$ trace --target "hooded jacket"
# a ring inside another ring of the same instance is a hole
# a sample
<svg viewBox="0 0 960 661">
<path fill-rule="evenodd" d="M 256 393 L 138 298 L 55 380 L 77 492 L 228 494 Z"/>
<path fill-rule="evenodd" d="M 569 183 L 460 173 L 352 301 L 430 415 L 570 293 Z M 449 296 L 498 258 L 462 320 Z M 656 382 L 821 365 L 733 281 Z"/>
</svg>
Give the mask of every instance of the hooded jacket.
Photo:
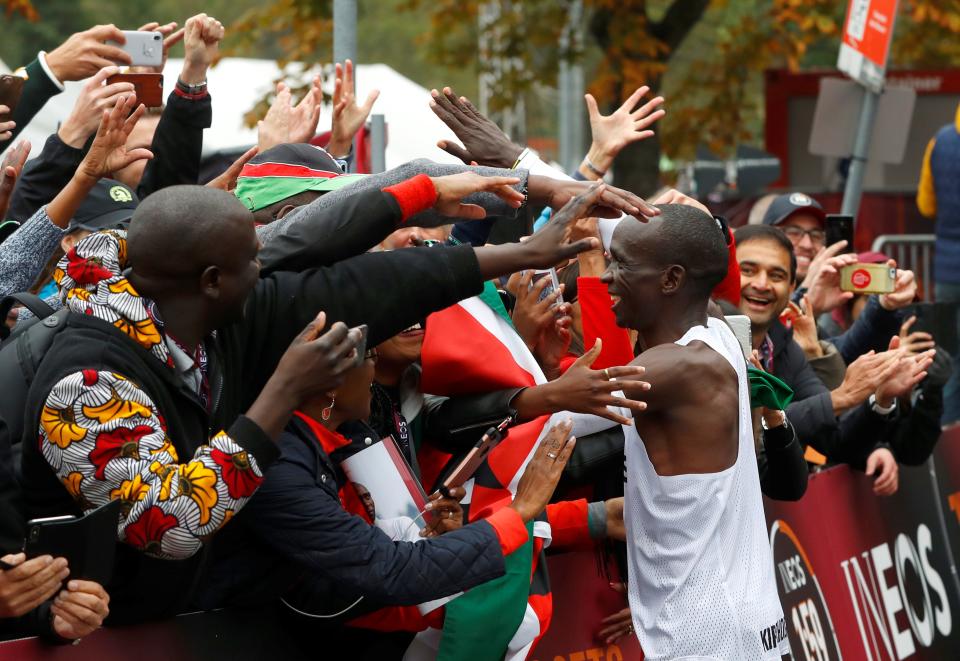
<svg viewBox="0 0 960 661">
<path fill-rule="evenodd" d="M 474 252 L 470 247 L 361 255 L 331 267 L 296 273 L 277 272 L 260 280 L 248 296 L 243 319 L 218 330 L 205 339 L 210 387 L 209 411 L 179 375 L 162 331 L 150 313 L 151 302 L 139 295 L 126 277 L 126 241 L 124 232 L 106 231 L 85 238 L 62 260 L 55 275 L 65 305 L 74 312 L 44 358 L 29 393 L 23 455 L 26 509 L 29 517 L 79 513 L 119 497 L 125 502 L 118 530 L 118 556 L 110 591 L 115 620 L 139 620 L 176 613 L 187 604 L 201 570 L 204 543 L 240 510 L 259 485 L 265 468 L 277 457 L 277 448 L 258 426 L 241 414 L 253 403 L 293 338 L 323 309 L 330 323 L 369 324 L 369 345 L 374 346 L 432 312 L 480 290 L 481 280 Z M 389 193 L 381 193 L 399 219 L 402 211 Z M 416 290 L 422 294 L 409 298 L 398 294 Z"/>
</svg>

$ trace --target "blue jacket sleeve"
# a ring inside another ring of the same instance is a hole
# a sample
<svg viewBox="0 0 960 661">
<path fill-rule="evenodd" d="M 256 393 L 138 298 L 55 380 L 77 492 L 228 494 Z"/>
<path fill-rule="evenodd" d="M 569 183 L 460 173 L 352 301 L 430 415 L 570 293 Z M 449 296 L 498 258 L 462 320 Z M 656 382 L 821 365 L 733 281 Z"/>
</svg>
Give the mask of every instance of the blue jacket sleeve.
<svg viewBox="0 0 960 661">
<path fill-rule="evenodd" d="M 897 312 L 885 310 L 880 304 L 877 296 L 870 297 L 860 316 L 848 330 L 839 336 L 825 339 L 835 345 L 846 363 L 849 364 L 862 355 L 872 350 L 880 352 L 887 349 L 892 336 L 898 334 L 902 322 L 901 317 Z"/>
<path fill-rule="evenodd" d="M 339 594 L 362 595 L 383 605 L 412 605 L 447 596 L 501 576 L 504 572 L 504 562 L 497 534 L 487 522 L 478 522 L 438 537 L 416 542 L 394 542 L 383 532 L 344 510 L 336 497 L 319 485 L 311 470 L 290 452 L 289 444 L 302 444 L 301 440 L 285 435 L 281 441 L 281 459 L 268 470 L 263 484 L 244 515 L 252 532 L 286 561 L 294 562 L 312 576 L 330 581 Z"/>
</svg>

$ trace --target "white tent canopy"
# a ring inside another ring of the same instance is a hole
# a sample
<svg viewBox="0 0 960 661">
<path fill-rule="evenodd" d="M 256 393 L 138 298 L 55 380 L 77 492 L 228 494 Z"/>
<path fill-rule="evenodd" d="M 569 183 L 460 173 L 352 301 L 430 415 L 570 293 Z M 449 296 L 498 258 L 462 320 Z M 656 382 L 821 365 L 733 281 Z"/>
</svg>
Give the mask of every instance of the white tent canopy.
<svg viewBox="0 0 960 661">
<path fill-rule="evenodd" d="M 386 166 L 391 168 L 415 158 L 425 157 L 442 162 L 458 162 L 435 145 L 439 139 L 455 139 L 453 134 L 429 109 L 429 91 L 383 64 L 358 65 L 356 74 L 358 103 L 362 103 L 371 89 L 380 89 L 380 96 L 373 108 L 373 113 L 384 114 L 387 127 Z M 208 80 L 213 103 L 213 125 L 204 134 L 204 153 L 249 146 L 256 142 L 256 130 L 244 126 L 243 117 L 265 93 L 271 90 L 282 72 L 273 60 L 238 58 L 226 58 L 209 71 Z M 67 83 L 65 92 L 50 100 L 20 136 L 32 141 L 34 156 L 40 151 L 45 140 L 70 113 L 82 83 Z M 165 67 L 165 95 L 172 91 L 183 60 L 170 59 Z M 318 132 L 329 130 L 333 110 L 328 102 L 322 110 Z M 299 71 L 301 66 L 294 64 L 287 71 Z M 332 80 L 330 88 L 324 87 L 326 93 L 332 92 Z M 0 67 L 9 72 L 1 61 Z"/>
</svg>

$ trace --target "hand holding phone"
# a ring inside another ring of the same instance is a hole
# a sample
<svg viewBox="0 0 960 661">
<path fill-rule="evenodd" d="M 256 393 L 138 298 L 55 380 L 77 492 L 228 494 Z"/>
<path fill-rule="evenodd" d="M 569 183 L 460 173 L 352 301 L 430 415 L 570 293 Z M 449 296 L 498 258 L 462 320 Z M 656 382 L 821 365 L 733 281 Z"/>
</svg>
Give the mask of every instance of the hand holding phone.
<svg viewBox="0 0 960 661">
<path fill-rule="evenodd" d="M 130 56 L 132 66 L 159 67 L 163 65 L 163 52 L 164 46 L 162 33 L 158 31 L 126 31 L 122 32 L 125 39 L 124 45 L 114 41 L 107 41 L 108 44 L 115 45 Z"/>
<path fill-rule="evenodd" d="M 503 439 L 505 431 L 512 421 L 512 417 L 507 417 L 495 427 L 490 427 L 464 458 L 450 473 L 443 481 L 435 493 L 431 495 L 431 500 L 438 493 L 447 498 L 451 497 L 450 489 L 463 486 L 473 475 L 494 447 Z"/>
</svg>

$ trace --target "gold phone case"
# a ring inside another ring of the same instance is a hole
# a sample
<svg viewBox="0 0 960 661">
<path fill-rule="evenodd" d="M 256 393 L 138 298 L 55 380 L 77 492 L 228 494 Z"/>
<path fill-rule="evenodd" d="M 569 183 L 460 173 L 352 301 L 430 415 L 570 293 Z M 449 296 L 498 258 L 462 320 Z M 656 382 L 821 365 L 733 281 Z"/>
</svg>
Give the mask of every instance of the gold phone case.
<svg viewBox="0 0 960 661">
<path fill-rule="evenodd" d="M 877 264 L 857 263 L 842 268 L 840 273 L 841 277 L 841 290 L 861 294 L 882 294 L 894 291 L 896 276 L 896 269 L 885 264 Z"/>
</svg>

